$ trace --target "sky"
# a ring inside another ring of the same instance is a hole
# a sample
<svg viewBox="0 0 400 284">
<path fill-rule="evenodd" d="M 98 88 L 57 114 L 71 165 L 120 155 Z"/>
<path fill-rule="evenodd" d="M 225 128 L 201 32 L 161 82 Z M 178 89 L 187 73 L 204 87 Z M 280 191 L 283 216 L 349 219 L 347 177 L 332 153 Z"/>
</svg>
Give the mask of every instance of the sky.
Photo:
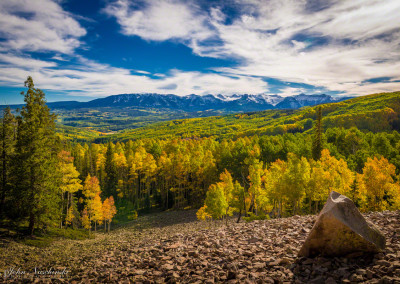
<svg viewBox="0 0 400 284">
<path fill-rule="evenodd" d="M 88 0 L 0 0 L 0 104 L 14 104 L 24 102 L 20 94 L 27 76 L 32 76 L 36 87 L 44 90 L 48 101 L 60 101 L 71 100 L 86 101 L 96 98 L 125 93 L 152 93 L 185 95 L 194 94 L 276 94 L 287 96 L 303 93 L 310 94 L 324 93 L 336 96 L 355 96 L 381 92 L 400 91 L 400 0 L 227 0 L 223 1 L 209 0 Z"/>
</svg>

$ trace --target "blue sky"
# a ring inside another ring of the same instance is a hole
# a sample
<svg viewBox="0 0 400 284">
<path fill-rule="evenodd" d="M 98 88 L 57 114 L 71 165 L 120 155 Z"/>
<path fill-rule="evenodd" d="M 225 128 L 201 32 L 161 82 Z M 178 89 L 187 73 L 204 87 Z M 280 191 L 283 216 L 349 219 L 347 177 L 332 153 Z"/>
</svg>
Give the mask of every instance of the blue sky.
<svg viewBox="0 0 400 284">
<path fill-rule="evenodd" d="M 247 0 L 212 1 L 202 0 L 193 1 L 173 0 L 102 0 L 98 1 L 14 0 L 1 0 L 0 8 L 0 104 L 22 103 L 23 82 L 28 75 L 32 76 L 37 87 L 44 89 L 48 101 L 71 100 L 86 101 L 95 98 L 124 93 L 172 93 L 180 95 L 197 94 L 228 94 L 259 93 L 288 95 L 323 93 L 334 95 L 359 95 L 400 90 L 400 0 L 271 0 L 267 1 Z"/>
</svg>

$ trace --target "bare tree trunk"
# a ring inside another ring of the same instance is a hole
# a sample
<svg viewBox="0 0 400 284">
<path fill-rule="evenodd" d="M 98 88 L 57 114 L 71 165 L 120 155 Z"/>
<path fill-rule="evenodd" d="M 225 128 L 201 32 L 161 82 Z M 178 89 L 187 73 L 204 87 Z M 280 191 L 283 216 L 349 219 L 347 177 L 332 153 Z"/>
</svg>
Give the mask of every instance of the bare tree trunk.
<svg viewBox="0 0 400 284">
<path fill-rule="evenodd" d="M 35 220 L 35 216 L 34 216 L 33 212 L 30 213 L 29 224 L 29 229 L 30 235 L 33 235 L 34 231 Z"/>
<path fill-rule="evenodd" d="M 64 199 L 64 192 L 62 192 L 61 195 L 62 199 L 60 200 L 62 200 L 61 205 L 61 215 L 60 226 L 61 230 L 63 226 L 62 225 L 63 218 L 62 214 L 63 216 L 64 203 L 63 205 Z"/>
<path fill-rule="evenodd" d="M 242 210 L 242 209 L 243 208 L 240 208 L 239 215 L 237 221 L 238 224 L 241 218 Z"/>
</svg>

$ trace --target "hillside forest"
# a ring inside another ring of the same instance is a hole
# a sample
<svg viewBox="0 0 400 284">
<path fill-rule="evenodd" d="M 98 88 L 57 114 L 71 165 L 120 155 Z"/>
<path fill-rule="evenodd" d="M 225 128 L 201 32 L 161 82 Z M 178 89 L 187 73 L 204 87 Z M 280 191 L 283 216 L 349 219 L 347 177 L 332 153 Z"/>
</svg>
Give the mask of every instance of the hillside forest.
<svg viewBox="0 0 400 284">
<path fill-rule="evenodd" d="M 224 117 L 202 118 L 163 123 L 161 129 L 153 125 L 152 131 L 165 131 L 165 135 L 141 136 L 131 132 L 123 139 L 119 136 L 109 135 L 107 141 L 98 141 L 66 139 L 65 133 L 56 133 L 56 115 L 52 114 L 46 104 L 44 93 L 35 87 L 31 77 L 26 80 L 25 104 L 15 116 L 8 107 L 4 110 L 0 128 L 0 175 L 1 221 L 3 225 L 26 227 L 29 235 L 38 229 L 45 230 L 50 227 L 97 229 L 100 225 L 109 230 L 112 222 L 121 214 L 131 220 L 136 218 L 138 213 L 156 208 L 164 210 L 194 208 L 199 209 L 197 215 L 199 219 L 221 219 L 236 212 L 239 219 L 251 220 L 317 213 L 322 207 L 330 192 L 334 190 L 350 197 L 363 212 L 400 209 L 400 187 L 399 180 L 400 168 L 399 93 L 362 97 L 338 103 L 306 108 L 290 114 L 293 122 L 278 126 L 279 120 L 288 120 L 287 114 L 282 118 L 282 110 L 239 115 L 244 119 L 255 116 L 266 125 L 258 128 L 257 124 L 238 135 L 232 130 L 230 135 L 217 135 L 209 121 L 239 119 L 234 115 Z M 172 133 L 179 133 L 179 125 L 196 124 L 201 135 L 187 135 L 169 134 L 167 125 L 173 123 Z M 302 131 L 293 131 L 293 125 L 303 126 Z M 388 98 L 393 107 L 381 103 Z M 334 120 L 328 109 L 336 111 Z M 350 104 L 354 112 L 346 111 Z"/>
</svg>

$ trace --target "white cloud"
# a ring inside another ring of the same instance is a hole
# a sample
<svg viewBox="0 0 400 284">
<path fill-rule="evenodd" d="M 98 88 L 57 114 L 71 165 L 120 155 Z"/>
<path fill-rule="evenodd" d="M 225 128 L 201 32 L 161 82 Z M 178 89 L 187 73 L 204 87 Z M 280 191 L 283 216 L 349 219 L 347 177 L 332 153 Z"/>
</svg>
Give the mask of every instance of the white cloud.
<svg viewBox="0 0 400 284">
<path fill-rule="evenodd" d="M 306 90 L 302 88 L 287 87 L 283 89 L 282 89 L 280 93 L 279 94 L 280 96 L 285 97 L 291 96 L 298 95 L 302 93 L 306 93 Z"/>
<path fill-rule="evenodd" d="M 48 67 L 55 67 L 56 65 L 54 62 L 38 60 L 30 58 L 31 57 L 22 57 L 12 54 L 6 54 L 0 53 L 0 67 L 6 66 L 3 64 L 10 64 L 14 66 L 18 66 L 21 68 L 32 69 L 36 69 Z"/>
<path fill-rule="evenodd" d="M 206 18 L 202 13 L 200 9 L 193 4 L 190 4 L 172 0 L 147 0 L 143 9 L 135 9 L 134 2 L 126 0 L 119 0 L 106 7 L 104 11 L 109 15 L 115 17 L 122 28 L 122 32 L 127 35 L 136 35 L 148 40 L 162 41 L 172 39 L 189 40 L 203 40 L 213 35 L 206 26 Z"/>
<path fill-rule="evenodd" d="M 27 75 L 32 75 L 38 87 L 45 89 L 76 92 L 75 95 L 103 96 L 122 93 L 144 92 L 173 93 L 180 95 L 218 93 L 228 94 L 239 93 L 266 93 L 269 87 L 260 77 L 269 77 L 291 82 L 307 84 L 349 95 L 395 91 L 400 89 L 400 66 L 400 0 L 346 0 L 340 1 L 272 0 L 268 1 L 254 0 L 221 1 L 218 5 L 214 3 L 208 9 L 200 8 L 197 1 L 169 0 L 143 0 L 140 6 L 134 1 L 118 0 L 108 4 L 103 12 L 115 18 L 121 27 L 121 32 L 129 37 L 135 35 L 150 41 L 173 40 L 188 45 L 198 56 L 238 59 L 236 67 L 214 69 L 215 73 L 187 72 L 172 70 L 166 74 L 150 74 L 146 71 L 117 68 L 87 59 L 76 54 L 76 48 L 82 45 L 80 39 L 86 32 L 75 19 L 73 15 L 66 13 L 58 3 L 50 0 L 37 0 L 34 5 L 29 0 L 2 0 L 0 4 L 0 36 L 5 39 L 0 44 L 0 81 L 8 85 L 21 86 Z M 27 55 L 32 51 L 53 53 L 52 61 L 37 60 Z M 232 15 L 224 14 L 224 5 L 230 5 L 238 14 L 236 18 L 229 19 Z M 395 78 L 391 81 L 372 84 L 364 81 L 379 77 Z M 305 90 L 289 87 L 282 90 L 283 95 L 297 94 Z M 59 66 L 63 60 L 69 60 L 68 68 Z M 311 3 L 324 3 L 324 7 L 317 7 Z"/>
<path fill-rule="evenodd" d="M 121 0 L 107 8 L 109 14 L 115 16 L 127 35 L 137 35 L 149 40 L 165 40 L 173 38 L 184 41 L 197 55 L 221 58 L 241 58 L 244 63 L 234 68 L 220 68 L 215 70 L 233 75 L 270 77 L 285 81 L 310 84 L 330 90 L 361 95 L 381 90 L 386 91 L 391 87 L 397 90 L 395 83 L 388 84 L 362 85 L 361 82 L 375 77 L 400 77 L 400 1 L 396 0 L 379 1 L 371 0 L 324 1 L 325 6 L 312 7 L 315 2 L 302 0 L 274 0 L 268 1 L 244 0 L 236 1 L 236 7 L 241 14 L 232 24 L 225 24 L 226 15 L 217 7 L 213 7 L 208 11 L 198 12 L 191 2 L 175 1 L 145 1 L 148 5 L 143 9 L 134 9 L 125 1 Z M 211 37 L 221 39 L 221 44 L 207 45 L 202 40 Z M 202 31 L 203 38 L 197 35 Z M 180 26 L 177 30 L 170 27 Z"/>
<path fill-rule="evenodd" d="M 396 0 L 378 1 L 371 0 L 355 1 L 336 1 L 324 9 L 313 12 L 307 11 L 307 1 L 281 0 L 273 0 L 268 2 L 258 1 L 240 1 L 246 12 L 231 25 L 226 25 L 219 23 L 214 23 L 220 37 L 223 41 L 222 45 L 214 49 L 213 56 L 217 57 L 235 55 L 244 59 L 245 63 L 235 68 L 221 68 L 217 70 L 233 74 L 265 76 L 298 83 L 304 83 L 325 88 L 329 90 L 362 95 L 379 91 L 395 91 L 400 89 L 400 85 L 394 83 L 362 85 L 361 82 L 372 78 L 383 77 L 400 77 L 400 2 Z M 201 50 L 201 46 L 196 51 L 200 54 L 205 53 L 210 54 L 210 49 Z M 313 44 L 317 40 L 324 40 L 324 44 Z M 304 40 L 292 39 L 300 35 Z"/>
<path fill-rule="evenodd" d="M 78 22 L 62 9 L 58 3 L 48 0 L 37 0 L 33 1 L 25 0 L 4 0 L 0 2 L 0 36 L 7 40 L 1 43 L 1 50 L 36 51 L 57 51 L 63 53 L 72 53 L 74 49 L 81 45 L 79 38 L 87 32 L 80 26 Z"/>
<path fill-rule="evenodd" d="M 73 69 L 64 68 L 60 69 L 56 68 L 52 68 L 52 65 L 46 66 L 47 62 L 37 60 L 27 64 L 27 58 L 18 58 L 13 56 L 6 60 L 13 61 L 12 67 L 8 66 L 0 66 L 0 82 L 7 82 L 8 85 L 17 86 L 21 86 L 28 75 L 32 76 L 36 86 L 42 89 L 57 91 L 69 91 L 70 95 L 101 97 L 117 94 L 126 93 L 146 93 L 151 92 L 164 94 L 173 92 L 178 95 L 187 95 L 193 93 L 203 95 L 211 93 L 215 94 L 218 93 L 228 94 L 241 93 L 261 93 L 266 91 L 268 87 L 267 83 L 260 79 L 246 76 L 237 76 L 233 78 L 223 75 L 212 73 L 206 74 L 198 72 L 183 72 L 179 70 L 173 70 L 168 74 L 158 79 L 152 79 L 145 74 L 141 75 L 132 75 L 129 70 L 121 68 L 117 68 L 91 61 L 85 58 L 80 58 L 80 63 L 75 65 Z M 173 90 L 165 86 L 174 86 Z"/>
</svg>

